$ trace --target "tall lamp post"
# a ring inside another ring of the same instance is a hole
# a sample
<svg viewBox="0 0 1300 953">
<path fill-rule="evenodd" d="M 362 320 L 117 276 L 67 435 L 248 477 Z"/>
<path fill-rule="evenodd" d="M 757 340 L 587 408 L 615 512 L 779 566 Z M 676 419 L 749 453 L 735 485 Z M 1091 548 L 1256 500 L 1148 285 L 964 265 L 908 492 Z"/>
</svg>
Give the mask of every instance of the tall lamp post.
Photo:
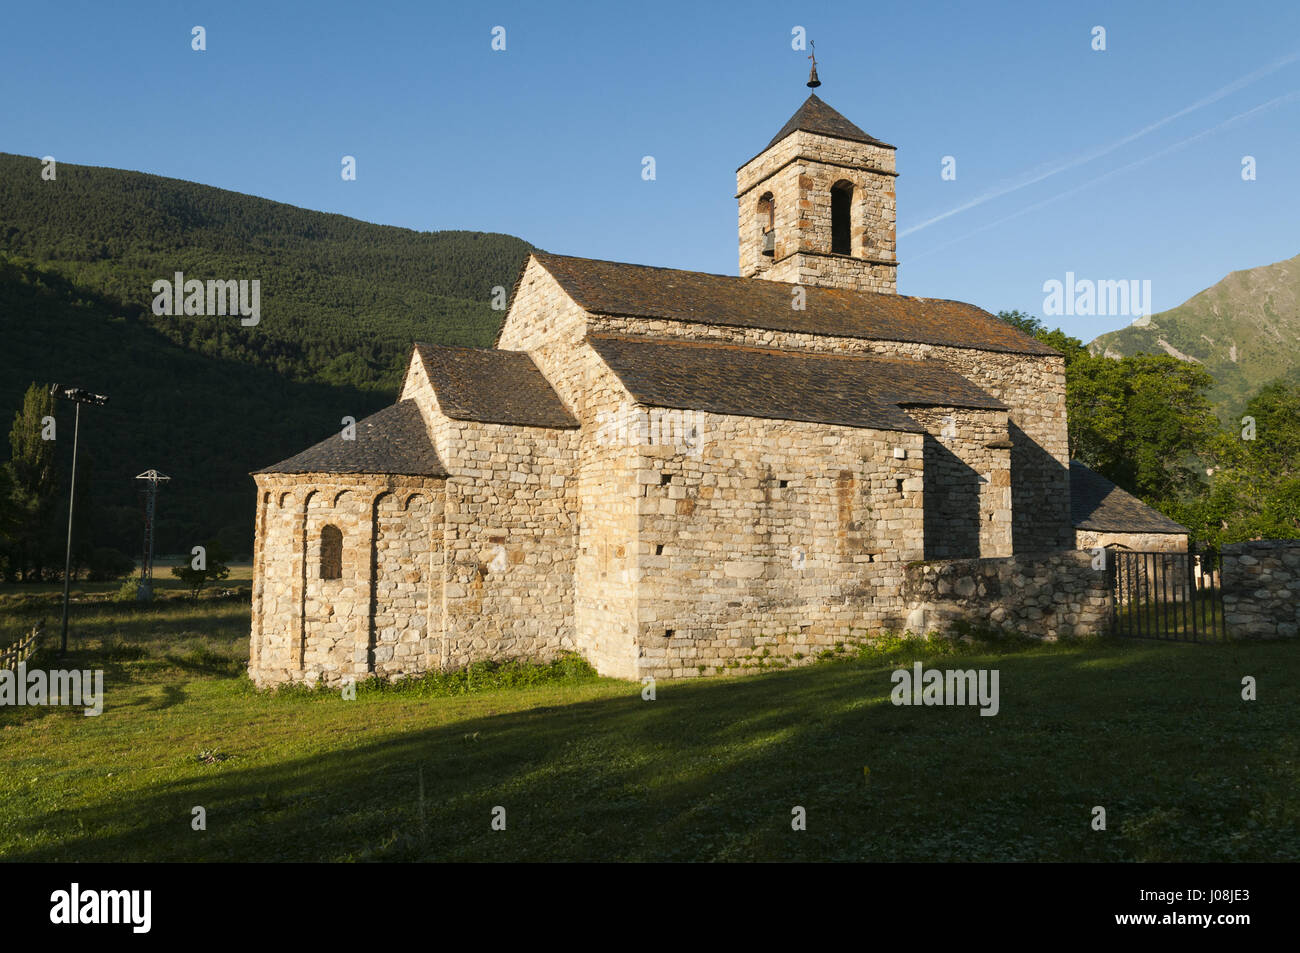
<svg viewBox="0 0 1300 953">
<path fill-rule="evenodd" d="M 108 402 L 108 397 L 92 393 L 80 388 L 55 384 L 50 384 L 49 393 L 57 399 L 72 401 L 75 405 L 74 437 L 67 537 L 65 559 L 62 621 L 61 652 L 66 655 L 68 644 L 68 623 L 71 555 L 75 496 L 76 466 L 79 429 L 79 413 L 81 404 L 89 404 L 101 406 Z"/>
</svg>

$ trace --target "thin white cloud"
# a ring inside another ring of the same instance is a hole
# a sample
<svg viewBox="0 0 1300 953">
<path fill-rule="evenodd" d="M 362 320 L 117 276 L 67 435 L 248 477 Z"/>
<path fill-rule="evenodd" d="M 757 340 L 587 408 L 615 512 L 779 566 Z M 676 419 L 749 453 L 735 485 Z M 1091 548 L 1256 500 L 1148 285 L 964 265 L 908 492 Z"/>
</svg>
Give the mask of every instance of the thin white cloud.
<svg viewBox="0 0 1300 953">
<path fill-rule="evenodd" d="M 1300 88 L 1233 116 L 1207 129 L 1188 137 L 1149 155 L 1112 170 L 1065 191 L 1034 203 L 1008 215 L 935 246 L 920 254 L 908 257 L 904 260 L 910 262 L 928 256 L 942 249 L 1075 194 L 1096 184 L 1152 161 L 1262 112 L 1300 98 Z"/>
<path fill-rule="evenodd" d="M 1002 196 L 1025 188 L 1058 174 L 1106 155 L 1188 114 L 1220 100 L 1300 59 L 1300 49 L 1232 82 L 1197 101 L 1134 132 L 1105 146 L 1089 151 L 1057 164 L 1026 173 L 1012 182 L 994 188 L 948 211 L 928 219 L 901 232 L 899 237 L 910 235 L 941 221 Z"/>
</svg>

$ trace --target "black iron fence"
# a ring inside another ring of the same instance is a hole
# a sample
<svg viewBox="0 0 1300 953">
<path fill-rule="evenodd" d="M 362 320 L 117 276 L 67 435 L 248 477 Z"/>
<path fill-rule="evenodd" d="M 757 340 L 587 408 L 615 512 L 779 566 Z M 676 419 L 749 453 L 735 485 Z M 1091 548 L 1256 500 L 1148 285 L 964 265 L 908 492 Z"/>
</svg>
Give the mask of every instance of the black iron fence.
<svg viewBox="0 0 1300 953">
<path fill-rule="evenodd" d="M 1114 608 L 1112 630 L 1114 634 L 1129 637 L 1184 641 L 1206 641 L 1226 639 L 1221 588 L 1221 565 L 1218 553 L 1146 552 L 1112 549 L 1107 554 Z"/>
</svg>

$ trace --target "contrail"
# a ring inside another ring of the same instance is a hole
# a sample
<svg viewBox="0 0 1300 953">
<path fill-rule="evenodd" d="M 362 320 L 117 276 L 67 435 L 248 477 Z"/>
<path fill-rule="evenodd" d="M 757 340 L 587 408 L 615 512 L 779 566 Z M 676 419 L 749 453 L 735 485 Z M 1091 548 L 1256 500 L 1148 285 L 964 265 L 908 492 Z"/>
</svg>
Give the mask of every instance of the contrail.
<svg viewBox="0 0 1300 953">
<path fill-rule="evenodd" d="M 1261 112 L 1300 98 L 1300 89 L 1289 92 L 1229 118 L 1203 131 L 1190 136 L 1152 154 L 1100 175 L 1066 191 L 1039 201 L 1017 211 L 950 240 L 944 242 L 916 256 L 909 256 L 906 260 L 910 262 L 934 253 L 944 248 L 1077 193 L 1098 183 L 1154 160 Z"/>
<path fill-rule="evenodd" d="M 946 212 L 926 220 L 901 232 L 899 237 L 907 236 L 945 219 L 999 197 L 1024 188 L 1067 170 L 1097 159 L 1190 113 L 1220 100 L 1295 61 L 1300 58 L 1299 49 L 1269 65 L 1253 71 L 1190 105 L 1150 124 L 1108 145 L 1085 153 L 1040 172 L 1031 173 L 1012 183 L 992 189 Z"/>
</svg>

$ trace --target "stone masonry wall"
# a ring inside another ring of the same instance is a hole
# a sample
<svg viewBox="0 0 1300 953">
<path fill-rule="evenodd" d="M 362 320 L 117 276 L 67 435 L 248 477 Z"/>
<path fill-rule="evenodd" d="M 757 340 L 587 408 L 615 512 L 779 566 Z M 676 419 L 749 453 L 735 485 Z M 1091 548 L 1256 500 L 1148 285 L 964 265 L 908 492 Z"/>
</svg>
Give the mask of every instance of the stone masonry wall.
<svg viewBox="0 0 1300 953">
<path fill-rule="evenodd" d="M 925 559 L 1007 556 L 1012 554 L 1012 517 L 1010 449 L 1007 445 L 1007 412 L 947 407 L 907 407 L 907 414 L 927 429 L 925 452 Z"/>
<path fill-rule="evenodd" d="M 747 163 L 737 173 L 740 275 L 813 285 L 892 293 L 896 290 L 896 216 L 894 150 L 798 131 Z M 850 208 L 851 255 L 831 253 L 831 188 L 844 180 L 854 186 Z M 759 213 L 759 200 L 770 192 L 775 204 L 775 245 L 772 257 L 762 254 L 766 216 Z"/>
<path fill-rule="evenodd" d="M 726 327 L 670 320 L 601 316 L 590 317 L 591 333 L 623 333 L 698 340 L 714 340 L 764 347 L 877 355 L 896 358 L 927 358 L 941 361 L 1008 406 L 1011 449 L 1012 545 L 1016 554 L 1041 553 L 1074 548 L 1074 534 L 1069 509 L 1068 443 L 1063 358 L 1058 355 L 1037 356 L 904 342 L 880 341 L 751 328 Z"/>
<path fill-rule="evenodd" d="M 1255 638 L 1293 638 L 1300 634 L 1300 540 L 1266 540 L 1229 544 L 1222 547 L 1221 585 L 1227 631 L 1231 636 Z"/>
<path fill-rule="evenodd" d="M 571 300 L 544 268 L 531 259 L 524 271 L 498 342 L 501 348 L 527 350 L 561 399 L 581 424 L 576 453 L 578 524 L 573 578 L 575 639 L 580 650 L 602 673 L 624 677 L 636 675 L 636 577 L 635 573 L 636 493 L 635 443 L 640 439 L 637 412 L 621 383 L 586 342 L 588 314 Z"/>
<path fill-rule="evenodd" d="M 291 681 L 337 683 L 347 677 L 362 678 L 370 674 L 413 674 L 425 670 L 435 656 L 440 627 L 437 601 L 443 481 L 437 479 L 329 474 L 257 474 L 258 498 L 249 675 L 259 686 Z M 321 579 L 321 534 L 326 525 L 338 528 L 343 538 L 341 578 Z"/>
<path fill-rule="evenodd" d="M 1108 631 L 1111 615 L 1111 595 L 1105 572 L 1092 568 L 1092 556 L 1087 552 L 1068 551 L 1042 556 L 958 560 L 908 565 L 903 595 L 909 607 L 906 628 L 916 635 L 945 630 L 963 622 L 977 628 L 1015 632 L 1050 640 L 1065 637 L 1102 634 Z"/>
<path fill-rule="evenodd" d="M 1138 552 L 1186 552 L 1188 548 L 1188 534 L 1154 533 L 1130 533 L 1075 530 L 1075 546 L 1079 549 L 1105 548 L 1111 546 L 1118 546 Z"/>
<path fill-rule="evenodd" d="M 436 444 L 449 475 L 446 486 L 442 667 L 456 669 L 482 659 L 530 658 L 548 660 L 563 650 L 574 650 L 574 584 L 578 499 L 574 468 L 577 431 L 447 420 L 439 422 Z"/>
<path fill-rule="evenodd" d="M 902 622 L 901 584 L 905 562 L 920 557 L 923 547 L 923 435 L 699 413 L 691 415 L 699 437 L 695 448 L 667 443 L 640 447 L 638 483 L 637 591 L 640 656 L 636 674 L 676 678 L 747 666 L 765 652 L 777 656 L 809 655 L 838 643 L 866 637 L 869 630 L 896 627 Z"/>
</svg>

